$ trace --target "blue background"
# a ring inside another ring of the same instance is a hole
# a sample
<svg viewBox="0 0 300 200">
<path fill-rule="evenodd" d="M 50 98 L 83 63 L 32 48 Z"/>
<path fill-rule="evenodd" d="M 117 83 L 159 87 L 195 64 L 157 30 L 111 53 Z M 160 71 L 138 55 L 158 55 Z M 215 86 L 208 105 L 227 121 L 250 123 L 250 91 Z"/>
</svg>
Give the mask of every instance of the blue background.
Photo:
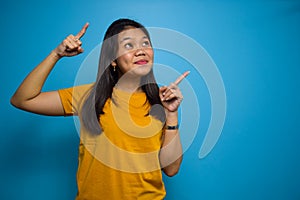
<svg viewBox="0 0 300 200">
<path fill-rule="evenodd" d="M 109 1 L 105 3 L 100 1 L 13 1 L 1 2 L 1 25 L 1 87 L 0 182 L 1 199 L 10 200 L 30 199 L 57 200 L 75 199 L 76 190 L 77 148 L 79 140 L 73 118 L 39 116 L 15 109 L 9 103 L 9 99 L 25 76 L 54 48 L 70 33 L 76 33 L 86 21 L 91 22 L 87 33 L 82 40 L 87 53 L 101 42 L 105 30 L 112 21 L 121 17 L 128 17 L 141 22 L 146 26 L 153 26 L 173 29 L 188 35 L 204 47 L 218 67 L 225 85 L 227 97 L 227 113 L 223 132 L 217 144 L 211 153 L 203 159 L 198 159 L 198 153 L 208 126 L 210 117 L 209 98 L 205 85 L 197 73 L 189 75 L 188 81 L 192 84 L 201 102 L 201 122 L 195 139 L 184 155 L 184 160 L 179 174 L 172 178 L 164 177 L 167 190 L 167 199 L 300 199 L 299 181 L 300 177 L 300 137 L 299 133 L 300 113 L 299 75 L 300 71 L 300 1 L 293 0 L 239 1 L 157 1 Z M 52 90 L 72 86 L 78 69 L 87 54 L 61 60 L 51 74 L 45 85 L 44 90 Z"/>
</svg>

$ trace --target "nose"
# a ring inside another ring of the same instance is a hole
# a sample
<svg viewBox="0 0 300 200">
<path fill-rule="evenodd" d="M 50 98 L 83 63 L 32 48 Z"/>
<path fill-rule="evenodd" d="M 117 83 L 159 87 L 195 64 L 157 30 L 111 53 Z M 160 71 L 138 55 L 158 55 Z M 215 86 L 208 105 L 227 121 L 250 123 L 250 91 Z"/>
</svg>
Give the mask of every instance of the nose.
<svg viewBox="0 0 300 200">
<path fill-rule="evenodd" d="M 144 55 L 146 54 L 144 50 L 144 48 L 140 47 L 141 48 L 137 48 L 135 52 L 135 56 L 139 56 Z"/>
</svg>

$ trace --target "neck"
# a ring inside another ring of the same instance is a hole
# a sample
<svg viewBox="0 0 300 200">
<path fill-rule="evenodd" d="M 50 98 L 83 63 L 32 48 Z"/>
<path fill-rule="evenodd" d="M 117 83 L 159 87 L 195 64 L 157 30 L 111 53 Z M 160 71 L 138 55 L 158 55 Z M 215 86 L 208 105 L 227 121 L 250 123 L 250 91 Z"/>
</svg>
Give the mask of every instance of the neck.
<svg viewBox="0 0 300 200">
<path fill-rule="evenodd" d="M 118 81 L 115 87 L 118 89 L 128 92 L 132 93 L 135 92 L 140 92 L 142 91 L 140 83 L 141 81 L 141 77 L 124 76 L 122 76 Z"/>
</svg>

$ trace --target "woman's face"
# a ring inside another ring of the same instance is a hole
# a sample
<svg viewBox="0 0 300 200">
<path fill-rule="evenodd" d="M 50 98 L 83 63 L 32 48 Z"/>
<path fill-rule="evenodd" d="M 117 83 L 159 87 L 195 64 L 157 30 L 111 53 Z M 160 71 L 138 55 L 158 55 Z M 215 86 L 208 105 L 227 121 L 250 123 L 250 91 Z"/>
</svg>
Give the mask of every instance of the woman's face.
<svg viewBox="0 0 300 200">
<path fill-rule="evenodd" d="M 135 28 L 131 28 L 123 31 L 118 35 L 118 48 L 116 61 L 112 62 L 112 66 L 118 66 L 122 75 L 126 73 L 130 73 L 131 75 L 142 76 L 147 75 L 150 71 L 152 67 L 153 61 L 153 50 L 149 39 L 145 33 L 141 29 Z"/>
</svg>

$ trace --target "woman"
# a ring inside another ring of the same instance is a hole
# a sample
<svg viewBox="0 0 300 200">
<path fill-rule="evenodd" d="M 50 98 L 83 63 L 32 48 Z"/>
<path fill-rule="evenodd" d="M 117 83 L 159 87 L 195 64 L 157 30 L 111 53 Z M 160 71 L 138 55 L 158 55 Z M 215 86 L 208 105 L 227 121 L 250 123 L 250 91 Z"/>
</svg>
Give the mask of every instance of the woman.
<svg viewBox="0 0 300 200">
<path fill-rule="evenodd" d="M 79 163 L 77 175 L 78 193 L 76 199 L 143 199 L 160 200 L 164 198 L 166 193 L 162 179 L 161 170 L 168 176 L 173 176 L 178 172 L 182 159 L 182 149 L 178 132 L 178 108 L 183 98 L 177 85 L 188 73 L 184 74 L 169 86 L 158 87 L 155 81 L 152 69 L 153 61 L 153 50 L 148 32 L 141 24 L 129 19 L 119 19 L 112 23 L 106 32 L 101 50 L 97 79 L 95 83 L 49 92 L 41 92 L 44 83 L 57 62 L 61 57 L 75 56 L 83 52 L 82 44 L 80 39 L 85 33 L 90 24 L 86 23 L 77 35 L 70 35 L 41 62 L 23 81 L 11 99 L 11 103 L 16 107 L 23 110 L 44 115 L 61 116 L 78 115 L 81 123 L 79 154 Z"/>
</svg>

